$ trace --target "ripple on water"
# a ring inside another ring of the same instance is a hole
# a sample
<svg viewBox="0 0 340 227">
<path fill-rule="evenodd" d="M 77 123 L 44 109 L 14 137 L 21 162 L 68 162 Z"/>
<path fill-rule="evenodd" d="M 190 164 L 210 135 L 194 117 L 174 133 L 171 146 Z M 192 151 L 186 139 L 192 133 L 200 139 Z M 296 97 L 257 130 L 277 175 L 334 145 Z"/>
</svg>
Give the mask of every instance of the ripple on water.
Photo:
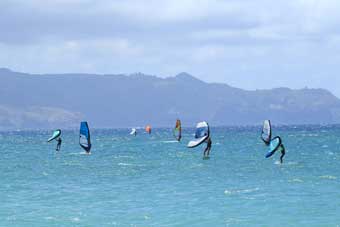
<svg viewBox="0 0 340 227">
<path fill-rule="evenodd" d="M 321 179 L 335 180 L 338 178 L 336 176 L 328 175 L 323 175 L 318 177 Z"/>
<path fill-rule="evenodd" d="M 225 189 L 224 194 L 229 195 L 245 194 L 247 194 L 261 190 L 258 188 L 251 188 L 249 189 L 240 189 L 226 190 Z"/>
<path fill-rule="evenodd" d="M 339 143 L 340 128 L 327 128 L 327 135 L 301 126 L 294 128 L 281 128 L 279 133 L 284 139 L 287 152 L 282 165 L 277 162 L 279 154 L 269 160 L 264 158 L 266 149 L 259 137 L 259 130 L 245 129 L 232 131 L 228 128 L 212 129 L 213 144 L 210 161 L 202 160 L 203 146 L 196 149 L 187 149 L 186 145 L 195 129 L 184 130 L 182 143 L 173 141 L 171 130 L 154 129 L 162 132 L 151 137 L 140 134 L 132 139 L 126 137 L 128 130 L 93 130 L 93 155 L 89 156 L 78 146 L 78 131 L 63 131 L 63 141 L 62 152 L 56 154 L 54 145 L 45 143 L 49 133 L 31 132 L 27 138 L 27 132 L 1 133 L 1 152 L 0 165 L 1 193 L 0 226 L 81 226 L 195 226 L 199 227 L 212 226 L 303 226 L 308 219 L 308 226 L 332 226 L 339 222 L 340 184 L 338 180 L 340 152 Z M 322 218 L 311 218 L 314 211 Z M 270 218 L 264 218 L 273 210 Z M 301 138 L 302 130 L 306 137 Z"/>
</svg>

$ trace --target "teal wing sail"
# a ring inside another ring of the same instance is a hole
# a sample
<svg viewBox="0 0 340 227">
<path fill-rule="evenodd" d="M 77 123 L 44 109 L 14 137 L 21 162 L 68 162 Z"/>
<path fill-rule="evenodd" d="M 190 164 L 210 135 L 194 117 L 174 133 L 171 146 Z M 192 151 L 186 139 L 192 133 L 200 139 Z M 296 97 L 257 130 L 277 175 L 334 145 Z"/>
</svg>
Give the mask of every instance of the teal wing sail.
<svg viewBox="0 0 340 227">
<path fill-rule="evenodd" d="M 46 141 L 49 142 L 50 142 L 58 138 L 58 136 L 59 138 L 61 134 L 61 130 L 59 129 L 58 129 L 54 131 L 52 136 Z"/>
<path fill-rule="evenodd" d="M 269 149 L 265 157 L 268 158 L 272 156 L 279 148 L 281 146 L 282 142 L 281 138 L 278 136 L 276 137 L 275 137 L 271 140 L 269 145 Z"/>
</svg>

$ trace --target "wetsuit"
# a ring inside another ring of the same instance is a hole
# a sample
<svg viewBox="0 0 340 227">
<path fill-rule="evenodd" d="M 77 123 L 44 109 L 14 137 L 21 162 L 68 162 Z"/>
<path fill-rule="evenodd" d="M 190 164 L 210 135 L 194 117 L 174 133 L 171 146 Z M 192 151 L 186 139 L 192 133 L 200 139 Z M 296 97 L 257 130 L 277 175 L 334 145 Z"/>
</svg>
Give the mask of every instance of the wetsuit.
<svg viewBox="0 0 340 227">
<path fill-rule="evenodd" d="M 283 158 L 285 155 L 285 148 L 283 144 L 281 144 L 279 150 L 280 148 L 281 153 L 280 160 L 281 165 L 283 162 Z"/>
<path fill-rule="evenodd" d="M 208 157 L 209 156 L 212 144 L 211 138 L 209 136 L 207 140 L 206 139 L 207 146 L 205 150 L 204 151 L 204 157 Z"/>
<path fill-rule="evenodd" d="M 59 151 L 61 146 L 62 141 L 61 138 L 58 138 L 57 140 L 57 144 L 56 151 Z"/>
</svg>

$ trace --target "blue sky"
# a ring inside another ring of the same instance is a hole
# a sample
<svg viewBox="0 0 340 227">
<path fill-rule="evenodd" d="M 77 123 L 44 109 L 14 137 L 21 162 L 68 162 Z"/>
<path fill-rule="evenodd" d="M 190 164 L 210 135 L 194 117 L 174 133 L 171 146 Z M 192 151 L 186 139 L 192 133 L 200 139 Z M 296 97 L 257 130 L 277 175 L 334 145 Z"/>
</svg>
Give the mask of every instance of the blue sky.
<svg viewBox="0 0 340 227">
<path fill-rule="evenodd" d="M 153 1 L 77 0 L 60 0 L 56 1 L 36 0 L 1 0 L 0 5 L 0 66 L 31 73 L 52 73 L 75 72 L 100 73 L 128 73 L 141 72 L 166 77 L 185 71 L 207 82 L 221 82 L 245 89 L 268 88 L 285 86 L 293 88 L 320 87 L 328 89 L 340 97 L 340 77 L 339 73 L 340 53 L 340 0 L 287 0 L 283 1 L 261 0 L 173 0 Z"/>
</svg>

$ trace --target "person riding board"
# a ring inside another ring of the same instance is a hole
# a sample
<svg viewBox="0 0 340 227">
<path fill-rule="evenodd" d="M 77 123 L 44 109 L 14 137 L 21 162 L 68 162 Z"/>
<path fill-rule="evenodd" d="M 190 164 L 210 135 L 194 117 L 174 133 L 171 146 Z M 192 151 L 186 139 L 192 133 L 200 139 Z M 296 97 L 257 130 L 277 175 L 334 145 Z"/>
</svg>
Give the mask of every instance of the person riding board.
<svg viewBox="0 0 340 227">
<path fill-rule="evenodd" d="M 283 162 L 283 158 L 285 155 L 285 148 L 283 144 L 281 144 L 279 148 L 280 152 L 281 152 L 280 161 L 281 165 Z"/>
<path fill-rule="evenodd" d="M 209 156 L 212 144 L 212 142 L 210 136 L 206 139 L 207 146 L 204 151 L 204 155 L 203 153 L 204 158 L 208 158 Z"/>
<path fill-rule="evenodd" d="M 61 147 L 62 139 L 59 137 L 57 140 L 57 144 L 56 151 L 59 151 Z"/>
</svg>

